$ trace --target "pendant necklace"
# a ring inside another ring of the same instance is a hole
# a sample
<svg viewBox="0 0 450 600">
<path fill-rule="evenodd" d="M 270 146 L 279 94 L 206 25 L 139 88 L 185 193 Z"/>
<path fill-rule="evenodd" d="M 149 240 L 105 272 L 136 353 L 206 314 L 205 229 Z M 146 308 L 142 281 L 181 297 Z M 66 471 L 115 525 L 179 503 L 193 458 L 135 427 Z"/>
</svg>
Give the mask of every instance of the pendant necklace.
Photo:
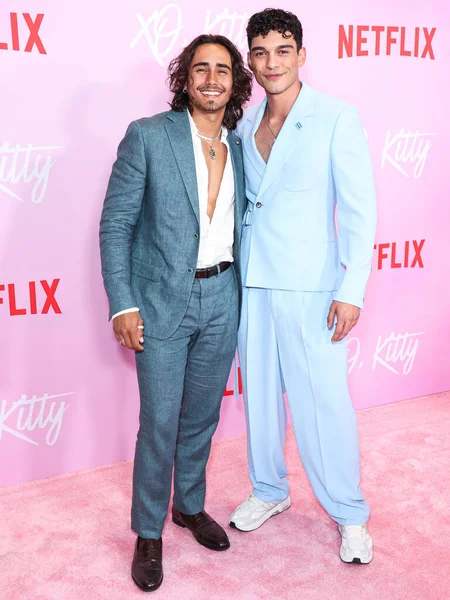
<svg viewBox="0 0 450 600">
<path fill-rule="evenodd" d="M 201 134 L 197 131 L 197 135 L 202 139 L 206 141 L 209 147 L 209 154 L 212 160 L 215 160 L 216 156 L 216 153 L 213 147 L 216 140 L 220 137 L 221 133 L 221 130 L 216 137 L 208 137 Z"/>
<path fill-rule="evenodd" d="M 269 117 L 268 112 L 269 112 L 266 108 L 266 123 L 269 130 L 273 138 L 273 142 L 275 142 L 279 134 L 275 135 L 270 126 L 269 121 Z"/>
</svg>

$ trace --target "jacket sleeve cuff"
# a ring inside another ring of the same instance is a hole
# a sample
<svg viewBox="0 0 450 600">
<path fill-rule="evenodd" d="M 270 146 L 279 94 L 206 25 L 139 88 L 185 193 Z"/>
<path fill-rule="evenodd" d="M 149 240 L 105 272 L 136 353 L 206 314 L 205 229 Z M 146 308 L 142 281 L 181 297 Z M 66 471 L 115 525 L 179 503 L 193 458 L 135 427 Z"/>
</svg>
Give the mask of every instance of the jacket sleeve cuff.
<svg viewBox="0 0 450 600">
<path fill-rule="evenodd" d="M 365 270 L 347 268 L 342 282 L 334 296 L 334 300 L 353 305 L 362 309 L 364 302 L 364 294 L 370 272 L 366 272 Z"/>
<path fill-rule="evenodd" d="M 139 308 L 137 307 L 133 307 L 131 308 L 122 310 L 116 313 L 111 316 L 111 320 L 113 320 L 118 316 L 129 313 L 134 312 L 139 312 Z"/>
</svg>

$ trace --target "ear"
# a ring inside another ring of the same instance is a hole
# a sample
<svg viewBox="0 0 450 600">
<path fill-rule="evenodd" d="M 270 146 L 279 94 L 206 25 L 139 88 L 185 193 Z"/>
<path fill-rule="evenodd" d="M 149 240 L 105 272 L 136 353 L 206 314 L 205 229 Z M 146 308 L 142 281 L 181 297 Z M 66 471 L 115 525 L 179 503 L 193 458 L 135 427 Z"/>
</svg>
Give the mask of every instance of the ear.
<svg viewBox="0 0 450 600">
<path fill-rule="evenodd" d="M 306 60 L 306 48 L 303 47 L 299 50 L 298 55 L 298 67 L 302 67 L 304 64 Z"/>
<path fill-rule="evenodd" d="M 251 52 L 248 52 L 247 55 L 247 61 L 249 69 L 253 72 L 252 60 L 251 56 Z"/>
</svg>

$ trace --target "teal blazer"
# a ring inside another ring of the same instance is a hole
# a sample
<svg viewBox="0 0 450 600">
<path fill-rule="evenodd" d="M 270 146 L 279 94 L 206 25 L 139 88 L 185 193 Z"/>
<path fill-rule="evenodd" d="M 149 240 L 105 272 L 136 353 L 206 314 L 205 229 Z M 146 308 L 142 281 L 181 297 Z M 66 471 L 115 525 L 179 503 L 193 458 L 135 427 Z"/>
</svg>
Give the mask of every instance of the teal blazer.
<svg viewBox="0 0 450 600">
<path fill-rule="evenodd" d="M 198 254 L 200 229 L 198 192 L 192 136 L 187 112 L 170 111 L 132 122 L 118 148 L 117 159 L 113 165 L 100 222 L 100 241 L 102 273 L 110 307 L 110 316 L 122 310 L 136 306 L 140 308 L 145 324 L 145 334 L 160 339 L 166 339 L 172 335 L 180 323 L 186 311 L 194 280 Z M 245 204 L 245 190 L 241 144 L 235 133 L 229 132 L 228 139 L 234 172 L 235 190 L 235 227 L 233 252 L 240 293 L 241 291 L 240 264 L 240 235 Z"/>
</svg>

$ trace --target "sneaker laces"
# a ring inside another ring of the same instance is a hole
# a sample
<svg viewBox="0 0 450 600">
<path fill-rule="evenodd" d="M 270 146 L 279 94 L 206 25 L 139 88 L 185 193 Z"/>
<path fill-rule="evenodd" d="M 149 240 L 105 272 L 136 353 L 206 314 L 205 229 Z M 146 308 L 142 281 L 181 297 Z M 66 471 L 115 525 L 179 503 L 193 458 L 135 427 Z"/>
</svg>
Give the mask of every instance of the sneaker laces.
<svg viewBox="0 0 450 600">
<path fill-rule="evenodd" d="M 254 495 L 252 493 L 248 498 L 246 502 L 247 502 L 259 507 L 275 506 L 275 504 L 263 501 Z"/>
<path fill-rule="evenodd" d="M 359 538 L 363 539 L 367 534 L 367 528 L 365 524 L 361 525 L 345 525 L 345 530 L 348 535 L 348 537 L 355 538 Z"/>
</svg>

